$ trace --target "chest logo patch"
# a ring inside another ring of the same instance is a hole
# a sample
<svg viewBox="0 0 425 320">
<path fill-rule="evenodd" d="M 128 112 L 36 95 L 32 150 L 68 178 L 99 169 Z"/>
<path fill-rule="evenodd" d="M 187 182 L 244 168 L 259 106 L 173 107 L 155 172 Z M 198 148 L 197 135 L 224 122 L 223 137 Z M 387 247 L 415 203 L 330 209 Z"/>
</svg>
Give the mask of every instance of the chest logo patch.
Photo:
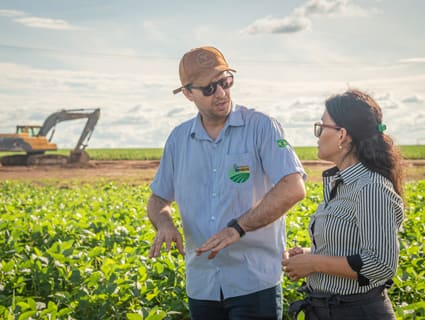
<svg viewBox="0 0 425 320">
<path fill-rule="evenodd" d="M 278 139 L 277 142 L 278 147 L 280 148 L 284 148 L 288 146 L 289 144 L 289 142 L 287 140 L 283 139 Z"/>
<path fill-rule="evenodd" d="M 247 181 L 249 179 L 250 175 L 250 169 L 248 165 L 240 165 L 234 164 L 232 168 L 228 171 L 228 175 L 230 179 L 231 180 L 236 183 L 243 183 Z"/>
</svg>

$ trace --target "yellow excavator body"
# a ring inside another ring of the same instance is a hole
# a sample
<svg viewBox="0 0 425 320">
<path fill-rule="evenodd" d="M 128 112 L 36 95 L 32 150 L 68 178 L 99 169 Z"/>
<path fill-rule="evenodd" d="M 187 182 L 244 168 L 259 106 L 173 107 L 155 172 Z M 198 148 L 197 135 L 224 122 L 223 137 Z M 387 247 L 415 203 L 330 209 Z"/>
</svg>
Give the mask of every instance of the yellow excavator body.
<svg viewBox="0 0 425 320">
<path fill-rule="evenodd" d="M 13 138 L 21 140 L 24 143 L 30 146 L 30 152 L 31 151 L 36 152 L 55 151 L 58 149 L 57 144 L 49 142 L 47 138 L 43 136 L 30 136 L 26 131 L 21 133 L 9 134 L 0 134 L 0 138 L 9 138 L 9 139 Z M 24 150 L 21 144 L 10 145 L 10 147 L 0 151 L 9 151 L 13 152 L 22 151 L 28 152 L 29 150 Z"/>
<path fill-rule="evenodd" d="M 55 151 L 58 149 L 57 144 L 53 143 L 51 143 L 45 138 L 47 137 L 32 137 L 27 135 L 29 134 L 19 134 L 20 137 L 27 143 L 31 145 L 32 150 L 37 151 Z"/>
</svg>

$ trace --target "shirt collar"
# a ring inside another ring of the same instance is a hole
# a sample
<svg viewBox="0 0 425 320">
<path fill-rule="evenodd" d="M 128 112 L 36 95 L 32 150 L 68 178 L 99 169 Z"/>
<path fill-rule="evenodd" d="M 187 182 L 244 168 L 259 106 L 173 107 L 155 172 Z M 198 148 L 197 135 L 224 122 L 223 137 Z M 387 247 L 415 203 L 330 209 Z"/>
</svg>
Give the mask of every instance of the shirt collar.
<svg viewBox="0 0 425 320">
<path fill-rule="evenodd" d="M 323 172 L 322 174 L 323 178 L 328 178 L 333 177 L 337 179 L 340 178 L 344 183 L 345 184 L 349 184 L 353 182 L 358 179 L 358 177 L 363 175 L 369 170 L 360 162 L 357 163 L 341 171 L 339 171 L 339 170 L 336 166 L 324 171 Z"/>
<path fill-rule="evenodd" d="M 342 178 L 345 184 L 350 184 L 357 180 L 360 176 L 364 175 L 368 170 L 361 162 L 359 162 L 345 169 L 340 172 Z"/>
<path fill-rule="evenodd" d="M 228 117 L 224 126 L 222 130 L 225 134 L 229 131 L 228 128 L 230 127 L 245 126 L 245 121 L 242 114 L 241 108 L 237 105 L 232 107 L 232 110 Z M 206 132 L 204 127 L 203 127 L 200 114 L 198 113 L 196 117 L 193 122 L 190 132 L 190 136 L 199 140 L 211 140 L 211 139 Z"/>
</svg>

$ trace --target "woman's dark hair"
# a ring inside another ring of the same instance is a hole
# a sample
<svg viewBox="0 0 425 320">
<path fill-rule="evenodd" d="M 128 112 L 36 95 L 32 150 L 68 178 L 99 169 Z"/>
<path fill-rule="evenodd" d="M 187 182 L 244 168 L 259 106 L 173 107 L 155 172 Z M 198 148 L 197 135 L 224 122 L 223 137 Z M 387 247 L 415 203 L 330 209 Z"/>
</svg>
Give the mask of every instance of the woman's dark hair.
<svg viewBox="0 0 425 320">
<path fill-rule="evenodd" d="M 367 94 L 355 89 L 351 89 L 342 94 L 330 97 L 325 103 L 327 111 L 338 127 L 339 126 L 345 128 L 352 139 L 351 148 L 349 152 L 354 152 L 358 160 L 371 170 L 381 174 L 392 182 L 395 190 L 400 195 L 402 195 L 403 173 L 401 161 L 402 159 L 400 152 L 390 137 L 382 132 L 386 129 L 382 122 L 382 111 L 378 104 Z"/>
</svg>

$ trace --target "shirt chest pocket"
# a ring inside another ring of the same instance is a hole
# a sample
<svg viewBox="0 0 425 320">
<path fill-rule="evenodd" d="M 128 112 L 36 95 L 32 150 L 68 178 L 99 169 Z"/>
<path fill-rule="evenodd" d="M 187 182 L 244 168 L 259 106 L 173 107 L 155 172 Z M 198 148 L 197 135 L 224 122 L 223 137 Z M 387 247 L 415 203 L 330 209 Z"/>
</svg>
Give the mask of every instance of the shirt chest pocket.
<svg viewBox="0 0 425 320">
<path fill-rule="evenodd" d="M 234 190 L 244 190 L 248 188 L 252 188 L 253 184 L 253 176 L 255 171 L 253 157 L 252 153 L 243 153 L 241 154 L 236 154 L 226 155 L 225 160 L 225 167 L 224 174 L 225 184 L 229 189 Z"/>
</svg>

